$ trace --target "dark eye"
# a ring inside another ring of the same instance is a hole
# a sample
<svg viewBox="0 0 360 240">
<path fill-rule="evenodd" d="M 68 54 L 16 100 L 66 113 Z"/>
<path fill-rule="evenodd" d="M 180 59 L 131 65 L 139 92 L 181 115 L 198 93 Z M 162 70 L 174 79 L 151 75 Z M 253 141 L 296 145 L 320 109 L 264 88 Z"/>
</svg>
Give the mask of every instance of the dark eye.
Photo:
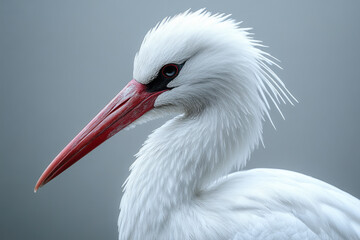
<svg viewBox="0 0 360 240">
<path fill-rule="evenodd" d="M 163 67 L 161 72 L 164 78 L 174 78 L 178 75 L 179 71 L 178 66 L 175 64 L 168 64 Z"/>
<path fill-rule="evenodd" d="M 172 80 L 176 78 L 181 70 L 185 63 L 184 61 L 182 64 L 178 64 L 172 63 L 164 65 L 160 70 L 155 78 L 146 85 L 147 87 L 147 91 L 150 92 L 155 92 L 164 90 L 169 89 L 167 86 Z"/>
</svg>

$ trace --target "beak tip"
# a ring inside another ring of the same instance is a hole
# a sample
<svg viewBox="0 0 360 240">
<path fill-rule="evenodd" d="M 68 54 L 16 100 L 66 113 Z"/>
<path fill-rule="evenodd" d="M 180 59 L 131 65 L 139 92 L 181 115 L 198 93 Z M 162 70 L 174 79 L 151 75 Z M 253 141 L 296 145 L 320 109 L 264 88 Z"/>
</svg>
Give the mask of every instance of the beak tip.
<svg viewBox="0 0 360 240">
<path fill-rule="evenodd" d="M 34 189 L 34 193 L 36 193 L 37 192 L 39 188 L 40 188 L 45 184 L 42 182 L 38 181 L 35 186 Z"/>
</svg>

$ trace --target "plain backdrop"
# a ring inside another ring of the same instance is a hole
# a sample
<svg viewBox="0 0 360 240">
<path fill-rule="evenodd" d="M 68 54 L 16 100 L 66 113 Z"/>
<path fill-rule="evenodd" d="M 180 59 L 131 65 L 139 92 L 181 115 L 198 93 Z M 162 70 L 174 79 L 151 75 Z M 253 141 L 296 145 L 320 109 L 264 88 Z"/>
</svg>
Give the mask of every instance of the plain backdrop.
<svg viewBox="0 0 360 240">
<path fill-rule="evenodd" d="M 266 50 L 279 59 L 284 70 L 275 70 L 299 101 L 295 106 L 281 105 L 286 119 L 282 120 L 276 110 L 271 111 L 277 130 L 273 129 L 269 122 L 265 123 L 264 132 L 265 150 L 262 146 L 254 152 L 247 168 L 266 167 L 293 170 L 321 179 L 342 189 L 359 198 L 360 142 L 360 56 L 360 1 L 341 1 L 326 0 L 320 1 L 256 1 L 252 0 L 214 1 L 205 0 L 161 1 L 109 1 L 71 0 L 53 1 L 0 0 L 0 230 L 0 239 L 53 239 L 117 239 L 117 226 L 118 208 L 122 193 L 121 185 L 128 175 L 128 168 L 134 160 L 133 156 L 151 131 L 162 124 L 165 120 L 154 121 L 120 133 L 94 151 L 35 194 L 33 188 L 39 176 L 57 154 L 132 77 L 133 58 L 147 30 L 164 18 L 191 8 L 195 10 L 205 7 L 210 11 L 229 13 L 245 27 L 253 27 L 254 36 L 269 46 Z"/>
</svg>

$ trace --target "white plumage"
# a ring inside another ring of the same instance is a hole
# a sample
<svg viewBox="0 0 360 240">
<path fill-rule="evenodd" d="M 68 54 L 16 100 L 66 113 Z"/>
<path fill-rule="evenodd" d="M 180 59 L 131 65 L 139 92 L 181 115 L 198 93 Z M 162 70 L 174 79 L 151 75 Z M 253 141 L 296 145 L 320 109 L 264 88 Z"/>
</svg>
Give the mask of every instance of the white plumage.
<svg viewBox="0 0 360 240">
<path fill-rule="evenodd" d="M 119 239 L 124 240 L 164 239 L 169 240 L 248 240 L 252 239 L 263 240 L 271 239 L 276 240 L 332 239 L 353 240 L 360 239 L 360 201 L 348 194 L 319 180 L 294 172 L 272 169 L 258 169 L 238 172 L 246 163 L 252 151 L 262 140 L 262 124 L 265 118 L 271 120 L 269 114 L 270 105 L 274 105 L 281 114 L 278 103 L 296 101 L 270 67 L 274 63 L 271 56 L 260 49 L 261 43 L 252 39 L 251 34 L 225 15 L 213 15 L 203 10 L 195 12 L 188 11 L 172 18 L 166 18 L 147 34 L 134 61 L 134 79 L 59 153 L 40 178 L 34 191 L 48 182 L 104 141 L 125 127 L 143 123 L 152 119 L 175 113 L 177 116 L 152 133 L 137 155 L 126 183 L 120 206 L 119 227 Z"/>
<path fill-rule="evenodd" d="M 134 78 L 141 83 L 148 83 L 166 63 L 187 61 L 178 77 L 168 84 L 173 89 L 160 95 L 155 103 L 155 108 L 137 121 L 141 122 L 176 111 L 182 114 L 171 120 L 151 134 L 137 155 L 124 189 L 124 195 L 120 206 L 119 229 L 119 239 L 295 239 L 360 239 L 360 204 L 358 200 L 336 188 L 313 178 L 293 172 L 273 169 L 260 169 L 229 174 L 233 170 L 244 166 L 251 152 L 261 140 L 262 122 L 270 107 L 267 98 L 277 107 L 277 99 L 291 101 L 292 97 L 281 81 L 268 66 L 274 64 L 269 55 L 258 48 L 261 44 L 251 38 L 247 30 L 239 28 L 238 24 L 223 15 L 211 15 L 203 10 L 192 13 L 187 12 L 170 19 L 165 19 L 147 34 L 135 59 L 134 66 Z"/>
</svg>

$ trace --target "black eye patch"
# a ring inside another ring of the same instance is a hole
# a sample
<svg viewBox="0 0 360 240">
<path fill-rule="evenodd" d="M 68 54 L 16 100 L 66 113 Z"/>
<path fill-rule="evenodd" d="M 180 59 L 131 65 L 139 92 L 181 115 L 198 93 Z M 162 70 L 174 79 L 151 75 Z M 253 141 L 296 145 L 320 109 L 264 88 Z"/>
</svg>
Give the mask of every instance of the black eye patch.
<svg viewBox="0 0 360 240">
<path fill-rule="evenodd" d="M 170 63 L 163 66 L 158 73 L 157 77 L 152 80 L 151 82 L 146 85 L 147 91 L 148 92 L 155 92 L 164 90 L 169 89 L 167 86 L 169 82 L 176 78 L 178 75 L 183 66 L 184 66 L 185 62 L 181 64 Z"/>
</svg>

